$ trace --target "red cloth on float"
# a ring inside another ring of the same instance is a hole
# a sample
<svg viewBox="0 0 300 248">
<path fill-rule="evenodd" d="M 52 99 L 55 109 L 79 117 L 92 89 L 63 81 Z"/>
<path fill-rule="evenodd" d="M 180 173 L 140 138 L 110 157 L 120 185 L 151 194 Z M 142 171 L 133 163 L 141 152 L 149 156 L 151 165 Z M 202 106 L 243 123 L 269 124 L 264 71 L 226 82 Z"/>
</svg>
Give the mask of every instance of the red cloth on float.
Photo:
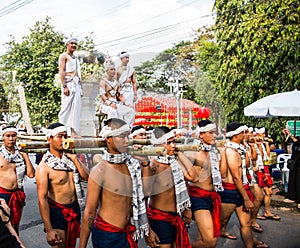
<svg viewBox="0 0 300 248">
<path fill-rule="evenodd" d="M 165 211 L 160 210 L 153 207 L 154 206 L 149 205 L 147 213 L 149 219 L 158 220 L 169 222 L 176 227 L 177 232 L 176 239 L 176 247 L 179 248 L 191 248 L 191 245 L 189 240 L 188 233 L 185 227 L 184 221 L 180 218 L 179 214 L 175 216 Z"/>
<path fill-rule="evenodd" d="M 11 195 L 8 205 L 10 209 L 11 213 L 11 223 L 14 225 L 16 225 L 20 223 L 22 213 L 22 209 L 25 205 L 25 201 L 26 197 L 24 191 L 20 189 L 12 190 L 7 190 L 4 188 L 0 187 L 0 193 L 3 194 L 7 194 Z"/>
<path fill-rule="evenodd" d="M 189 194 L 190 195 L 194 197 L 201 197 L 199 198 L 207 197 L 211 198 L 213 202 L 213 213 L 212 213 L 214 229 L 214 236 L 216 237 L 220 237 L 221 233 L 221 198 L 219 194 L 214 191 L 208 191 L 198 187 L 193 186 L 189 186 L 188 190 Z"/>
<path fill-rule="evenodd" d="M 117 227 L 107 222 L 98 215 L 97 214 L 96 220 L 95 218 L 94 224 L 97 229 L 109 232 L 113 232 L 124 233 L 126 234 L 126 238 L 130 246 L 130 248 L 138 248 L 137 244 L 138 243 L 134 240 L 133 235 L 136 230 L 136 228 L 135 226 L 130 224 L 125 227 L 127 228 L 124 229 Z"/>
</svg>

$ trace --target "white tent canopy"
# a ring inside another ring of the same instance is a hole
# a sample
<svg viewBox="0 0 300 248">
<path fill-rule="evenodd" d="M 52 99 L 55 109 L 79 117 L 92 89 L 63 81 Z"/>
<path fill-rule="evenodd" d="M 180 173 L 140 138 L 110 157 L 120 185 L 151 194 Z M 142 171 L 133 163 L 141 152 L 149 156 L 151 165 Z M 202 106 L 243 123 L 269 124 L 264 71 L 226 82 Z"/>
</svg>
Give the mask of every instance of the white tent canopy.
<svg viewBox="0 0 300 248">
<path fill-rule="evenodd" d="M 296 117 L 300 116 L 300 91 L 295 90 L 288 92 L 284 92 L 267 96 L 255 102 L 244 108 L 244 112 L 245 116 L 264 117 L 280 116 L 287 117 Z"/>
</svg>

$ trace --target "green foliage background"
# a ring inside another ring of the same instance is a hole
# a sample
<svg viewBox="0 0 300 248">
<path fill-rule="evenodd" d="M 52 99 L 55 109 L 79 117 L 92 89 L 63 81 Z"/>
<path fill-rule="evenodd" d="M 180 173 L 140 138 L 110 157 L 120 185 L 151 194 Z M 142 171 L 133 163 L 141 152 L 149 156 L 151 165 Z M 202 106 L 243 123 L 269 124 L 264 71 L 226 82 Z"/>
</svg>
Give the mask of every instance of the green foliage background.
<svg viewBox="0 0 300 248">
<path fill-rule="evenodd" d="M 232 0 L 215 0 L 215 9 L 218 13 L 214 29 L 218 46 L 216 60 L 219 69 L 215 71 L 216 75 L 214 79 L 214 83 L 217 88 L 221 98 L 227 120 L 245 122 L 255 126 L 265 125 L 270 129 L 271 133 L 278 133 L 281 129 L 285 127 L 286 118 L 279 118 L 257 119 L 245 117 L 243 113 L 244 107 L 261 98 L 271 94 L 299 89 L 300 77 L 299 64 L 300 66 L 300 31 L 299 27 L 300 19 L 300 8 L 299 1 L 293 0 L 266 0 L 254 1 Z"/>
<path fill-rule="evenodd" d="M 10 106 L 11 112 L 21 112 L 17 90 L 18 83 L 24 87 L 26 96 L 27 106 L 30 116 L 31 122 L 33 126 L 43 126 L 53 122 L 58 121 L 58 113 L 60 109 L 61 97 L 60 87 L 57 87 L 54 83 L 55 76 L 58 72 L 58 55 L 66 50 L 65 44 L 66 36 L 61 32 L 55 31 L 50 22 L 51 18 L 47 17 L 44 21 L 38 21 L 30 30 L 30 34 L 23 37 L 21 42 L 17 42 L 11 35 L 11 39 L 7 44 L 7 52 L 1 56 L 0 61 L 1 74 L 6 76 L 1 81 L 6 94 L 3 94 L 2 97 L 11 93 L 13 99 L 9 100 L 12 106 Z M 82 77 L 90 77 L 99 70 L 99 65 L 85 64 L 82 67 Z M 79 48 L 84 50 L 90 51 L 94 51 L 94 43 L 90 36 L 86 36 L 84 40 L 79 42 Z M 1 110 L 8 106 L 8 99 L 1 100 Z M 12 85 L 12 70 L 17 72 L 14 85 Z"/>
<path fill-rule="evenodd" d="M 289 118 L 270 118 L 262 119 L 244 116 L 243 111 L 246 106 L 265 96 L 281 92 L 299 89 L 300 77 L 299 67 L 300 63 L 300 6 L 298 0 L 246 0 L 216 0 L 214 10 L 217 14 L 215 26 L 207 27 L 200 27 L 194 34 L 194 38 L 190 41 L 183 41 L 157 55 L 153 60 L 144 63 L 136 68 L 140 89 L 147 90 L 159 89 L 163 93 L 170 93 L 170 81 L 180 80 L 183 84 L 183 97 L 208 107 L 212 110 L 212 119 L 218 123 L 220 127 L 224 127 L 226 123 L 233 121 L 244 122 L 251 126 L 265 126 L 269 129 L 271 134 L 278 135 Z M 10 84 L 12 71 L 17 70 L 16 82 L 21 83 L 26 89 L 26 96 L 30 115 L 33 125 L 43 125 L 50 121 L 55 121 L 60 107 L 60 89 L 54 86 L 53 82 L 54 76 L 58 71 L 57 61 L 59 54 L 65 50 L 64 41 L 65 35 L 60 32 L 56 32 L 50 22 L 50 17 L 42 22 L 37 22 L 31 30 L 30 35 L 24 37 L 20 43 L 12 39 L 7 44 L 7 53 L 1 56 L 0 65 L 0 93 L 4 90 L 5 94 L 1 94 L 1 110 L 8 107 L 8 92 L 16 96 L 15 88 Z M 103 71 L 94 65 L 83 65 L 83 69 L 86 76 L 100 78 Z M 81 50 L 85 49 L 91 51 L 95 49 L 93 41 L 88 35 L 81 44 Z M 19 111 L 18 101 L 12 101 L 14 110 Z"/>
</svg>

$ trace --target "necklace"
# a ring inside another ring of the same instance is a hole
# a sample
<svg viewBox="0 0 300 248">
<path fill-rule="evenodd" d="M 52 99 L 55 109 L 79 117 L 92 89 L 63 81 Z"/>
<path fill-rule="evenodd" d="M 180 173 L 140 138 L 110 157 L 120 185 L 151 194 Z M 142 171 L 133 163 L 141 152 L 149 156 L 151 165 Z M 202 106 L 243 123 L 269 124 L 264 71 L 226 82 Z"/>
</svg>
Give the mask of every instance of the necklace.
<svg viewBox="0 0 300 248">
<path fill-rule="evenodd" d="M 71 53 L 66 53 L 73 59 L 75 59 L 75 56 L 70 54 Z"/>
</svg>

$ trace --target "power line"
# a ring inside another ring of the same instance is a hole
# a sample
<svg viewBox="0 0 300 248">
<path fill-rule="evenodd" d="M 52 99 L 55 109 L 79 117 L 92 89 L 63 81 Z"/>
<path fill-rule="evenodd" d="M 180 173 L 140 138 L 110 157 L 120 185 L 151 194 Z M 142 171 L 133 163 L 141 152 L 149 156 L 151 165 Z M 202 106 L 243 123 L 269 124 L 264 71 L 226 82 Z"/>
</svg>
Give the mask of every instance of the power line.
<svg viewBox="0 0 300 248">
<path fill-rule="evenodd" d="M 5 7 L 0 10 L 0 17 L 4 16 L 24 6 L 30 3 L 35 0 L 25 0 L 25 1 L 18 4 L 17 3 L 21 1 L 19 0 L 17 1 L 13 2 L 15 3 L 9 4 L 9 5 Z"/>
<path fill-rule="evenodd" d="M 22 0 L 18 0 L 8 5 L 1 9 L 0 8 L 0 12 L 10 7 L 11 6 L 12 6 L 17 3 L 21 1 Z"/>
<path fill-rule="evenodd" d="M 104 11 L 98 14 L 91 17 L 87 18 L 84 20 L 80 22 L 80 24 L 73 25 L 66 28 L 66 29 L 70 29 L 74 27 L 78 27 L 78 25 L 82 25 L 89 22 L 89 23 L 94 21 L 97 19 L 95 18 L 104 17 L 112 14 L 119 9 L 128 7 L 129 5 L 130 7 L 130 1 L 127 1 L 110 9 L 106 11 Z"/>
<path fill-rule="evenodd" d="M 95 46 L 99 46 L 104 44 L 108 44 L 116 41 L 120 41 L 117 43 L 115 43 L 111 45 L 108 45 L 102 48 L 107 48 L 113 46 L 119 45 L 125 42 L 136 40 L 144 38 L 151 36 L 155 34 L 162 33 L 181 26 L 189 22 L 197 20 L 198 21 L 199 19 L 211 17 L 212 15 L 210 14 L 208 15 L 206 15 L 188 20 L 184 22 L 180 22 L 166 26 L 161 27 L 156 29 L 150 30 L 144 32 L 131 35 L 108 41 L 96 44 Z M 128 41 L 128 38 L 132 38 L 130 39 Z"/>
<path fill-rule="evenodd" d="M 198 0 L 193 1 L 192 3 L 188 3 L 176 8 L 169 10 L 168 10 L 164 12 L 151 17 L 143 20 L 137 23 L 136 22 L 136 26 L 149 21 L 153 21 L 153 19 L 160 17 L 167 14 L 171 14 L 169 13 L 172 12 L 187 6 L 195 3 L 199 3 L 200 1 Z M 120 30 L 124 31 L 124 28 L 126 31 L 126 28 L 130 28 L 131 30 L 132 26 L 128 25 L 127 26 L 123 26 L 118 28 L 119 29 L 112 29 L 115 31 L 110 32 L 110 34 L 114 34 L 119 32 Z"/>
</svg>

